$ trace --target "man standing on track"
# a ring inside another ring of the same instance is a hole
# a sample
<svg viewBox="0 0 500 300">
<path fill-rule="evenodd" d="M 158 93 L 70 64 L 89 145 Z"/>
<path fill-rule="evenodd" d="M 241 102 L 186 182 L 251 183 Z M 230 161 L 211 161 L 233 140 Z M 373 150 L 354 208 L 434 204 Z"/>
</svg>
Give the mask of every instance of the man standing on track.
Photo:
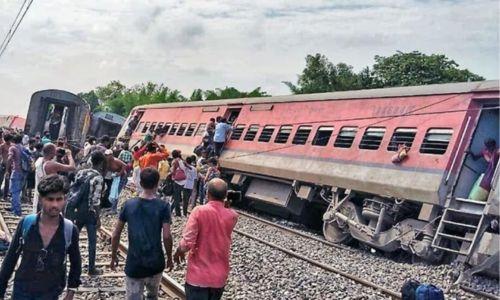
<svg viewBox="0 0 500 300">
<path fill-rule="evenodd" d="M 185 291 L 187 300 L 216 300 L 221 299 L 228 276 L 229 272 L 229 264 L 231 241 L 231 235 L 237 220 L 237 213 L 230 209 L 224 207 L 224 201 L 227 195 L 227 185 L 222 179 L 213 179 L 208 184 L 207 190 L 208 204 L 194 207 L 184 229 L 183 236 L 174 255 L 175 262 L 179 264 L 184 258 L 185 253 L 189 251 L 189 256 L 186 275 Z"/>
<path fill-rule="evenodd" d="M 10 182 L 10 187 L 12 196 L 11 201 L 12 207 L 12 211 L 15 215 L 20 216 L 22 215 L 21 204 L 21 196 L 25 183 L 27 174 L 27 170 L 23 168 L 23 164 L 27 164 L 31 165 L 31 157 L 27 157 L 26 149 L 21 145 L 22 139 L 22 135 L 17 135 L 13 137 L 14 144 L 9 149 L 8 160 L 7 165 L 8 171 L 11 175 Z M 22 161 L 29 158 L 29 162 L 24 162 Z"/>
<path fill-rule="evenodd" d="M 46 177 L 39 183 L 38 190 L 42 206 L 42 212 L 36 215 L 28 215 L 19 222 L 11 244 L 2 265 L 0 272 L 0 299 L 4 299 L 8 282 L 17 264 L 19 257 L 22 253 L 21 262 L 15 273 L 13 292 L 13 299 L 57 299 L 62 294 L 67 282 L 68 290 L 64 300 L 73 300 L 75 289 L 80 285 L 81 263 L 79 248 L 78 230 L 70 221 L 63 218 L 61 214 L 66 202 L 65 197 L 67 190 L 66 180 L 60 175 L 51 175 Z M 69 274 L 67 277 L 66 258 L 68 254 L 70 262 Z"/>
<path fill-rule="evenodd" d="M 96 151 L 91 154 L 91 159 L 92 168 L 80 170 L 76 175 L 75 184 L 80 184 L 80 187 L 88 182 L 88 193 L 85 200 L 88 202 L 88 209 L 85 216 L 77 217 L 75 222 L 79 230 L 81 231 L 83 227 L 86 227 L 88 238 L 88 249 L 89 253 L 88 274 L 92 276 L 102 274 L 101 270 L 96 269 L 95 265 L 97 236 L 97 230 L 100 224 L 99 215 L 99 206 L 104 183 L 103 175 L 100 175 L 104 172 L 105 164 L 105 155 L 98 151 Z M 86 189 L 81 188 L 81 192 Z"/>
<path fill-rule="evenodd" d="M 127 299 L 131 300 L 142 299 L 145 286 L 146 290 L 146 299 L 158 299 L 159 285 L 166 265 L 169 271 L 173 268 L 172 253 L 172 236 L 170 230 L 171 217 L 169 204 L 158 197 L 157 192 L 159 180 L 159 172 L 153 168 L 147 168 L 141 171 L 140 180 L 143 191 L 139 197 L 130 199 L 126 201 L 120 213 L 112 238 L 112 255 L 110 267 L 114 270 L 118 262 L 117 252 L 122 231 L 126 222 L 128 226 L 129 249 L 125 266 Z M 162 236 L 167 258 L 166 264 L 161 242 Z"/>
<path fill-rule="evenodd" d="M 3 142 L 0 146 L 0 153 L 2 161 L 2 163 L 0 167 L 0 187 L 3 181 L 4 184 L 3 193 L 3 198 L 6 199 L 9 193 L 10 175 L 8 172 L 8 164 L 7 166 L 9 149 L 11 146 L 11 142 L 13 137 L 11 134 L 8 133 L 3 136 Z"/>
</svg>

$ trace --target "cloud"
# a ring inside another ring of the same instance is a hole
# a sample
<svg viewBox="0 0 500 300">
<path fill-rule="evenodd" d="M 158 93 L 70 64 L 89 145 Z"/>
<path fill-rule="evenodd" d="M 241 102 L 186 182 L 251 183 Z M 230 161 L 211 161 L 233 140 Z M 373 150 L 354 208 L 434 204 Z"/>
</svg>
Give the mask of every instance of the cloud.
<svg viewBox="0 0 500 300">
<path fill-rule="evenodd" d="M 74 1 L 35 1 L 18 32 L 0 61 L 0 114 L 12 113 L 25 114 L 31 94 L 37 90 L 49 88 L 65 89 L 75 92 L 86 91 L 115 79 L 129 85 L 150 81 L 165 83 L 171 88 L 178 88 L 187 96 L 194 88 L 210 89 L 227 86 L 248 90 L 259 86 L 274 95 L 290 93 L 281 81 L 295 81 L 297 74 L 304 68 L 304 56 L 318 52 L 325 54 L 334 62 L 346 62 L 358 70 L 373 63 L 374 55 L 392 55 L 396 50 L 407 51 L 419 50 L 428 53 L 443 53 L 472 71 L 488 78 L 498 78 L 498 20 L 498 4 L 495 0 L 447 1 L 394 0 L 272 0 L 189 0 L 138 0 Z M 19 2 L 0 0 L 0 38 L 6 33 L 19 7 Z"/>
</svg>

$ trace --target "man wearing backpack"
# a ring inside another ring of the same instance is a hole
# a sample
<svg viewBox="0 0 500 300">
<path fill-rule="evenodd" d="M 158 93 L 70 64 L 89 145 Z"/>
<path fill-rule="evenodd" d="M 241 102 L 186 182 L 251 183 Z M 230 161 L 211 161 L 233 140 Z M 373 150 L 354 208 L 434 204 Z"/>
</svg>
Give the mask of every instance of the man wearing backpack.
<svg viewBox="0 0 500 300">
<path fill-rule="evenodd" d="M 13 139 L 14 144 L 9 148 L 8 161 L 7 165 L 10 175 L 11 173 L 10 184 L 10 188 L 12 196 L 11 203 L 12 207 L 12 211 L 15 215 L 20 216 L 22 215 L 21 206 L 21 195 L 23 190 L 27 175 L 31 168 L 32 164 L 30 155 L 27 149 L 22 146 L 22 135 L 15 135 Z"/>
<path fill-rule="evenodd" d="M 103 174 L 105 166 L 105 157 L 103 153 L 96 151 L 91 154 L 91 160 L 92 168 L 80 170 L 76 175 L 75 182 L 71 188 L 69 201 L 73 205 L 77 207 L 78 211 L 76 215 L 75 222 L 79 230 L 86 226 L 88 238 L 88 249 L 89 253 L 88 274 L 92 276 L 103 273 L 95 267 L 97 230 L 100 224 L 99 215 L 99 211 L 100 201 L 104 183 Z"/>
<path fill-rule="evenodd" d="M 68 290 L 64 299 L 69 300 L 73 299 L 75 289 L 80 285 L 81 263 L 79 248 L 78 231 L 71 221 L 63 218 L 61 213 L 65 205 L 65 195 L 67 191 L 67 184 L 64 177 L 57 175 L 50 175 L 43 179 L 38 186 L 42 207 L 41 213 L 34 215 L 28 215 L 19 222 L 11 243 L 0 270 L 0 299 L 4 299 L 8 283 L 17 264 L 20 255 L 22 254 L 21 262 L 15 273 L 12 299 L 57 299 L 62 294 L 67 282 Z M 69 254 L 70 267 L 68 276 L 66 269 L 66 258 Z"/>
<path fill-rule="evenodd" d="M 110 267 L 113 271 L 118 263 L 117 252 L 121 234 L 126 222 L 128 226 L 129 249 L 125 267 L 127 300 L 142 299 L 144 287 L 146 287 L 146 299 L 158 299 L 158 290 L 165 264 L 169 271 L 173 268 L 172 253 L 172 236 L 170 230 L 171 217 L 169 204 L 158 197 L 157 192 L 159 180 L 159 172 L 153 168 L 145 168 L 140 175 L 140 182 L 143 189 L 140 197 L 127 200 L 122 208 L 112 236 L 112 255 Z M 162 245 L 162 236 L 167 258 L 166 264 Z"/>
</svg>

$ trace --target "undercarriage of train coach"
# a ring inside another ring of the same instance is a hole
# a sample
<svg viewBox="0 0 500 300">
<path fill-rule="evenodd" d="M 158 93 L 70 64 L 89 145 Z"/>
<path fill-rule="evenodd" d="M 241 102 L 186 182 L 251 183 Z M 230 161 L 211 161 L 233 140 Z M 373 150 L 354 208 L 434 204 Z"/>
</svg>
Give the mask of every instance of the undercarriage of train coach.
<svg viewBox="0 0 500 300">
<path fill-rule="evenodd" d="M 427 221 L 418 220 L 419 205 L 409 201 L 384 198 L 372 195 L 358 194 L 350 190 L 342 191 L 333 192 L 331 204 L 323 216 L 323 232 L 326 239 L 335 243 L 347 243 L 353 239 L 379 250 L 390 253 L 401 249 L 429 262 L 436 262 L 442 259 L 442 251 L 437 251 L 431 247 L 436 228 L 435 220 Z"/>
</svg>

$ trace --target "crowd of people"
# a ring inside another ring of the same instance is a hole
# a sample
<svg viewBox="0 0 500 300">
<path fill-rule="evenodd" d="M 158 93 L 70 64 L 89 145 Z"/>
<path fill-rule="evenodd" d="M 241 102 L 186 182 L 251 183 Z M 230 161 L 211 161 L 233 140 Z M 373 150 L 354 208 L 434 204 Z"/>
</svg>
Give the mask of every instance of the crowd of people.
<svg viewBox="0 0 500 300">
<path fill-rule="evenodd" d="M 88 262 L 86 271 L 90 277 L 104 272 L 96 266 L 97 233 L 102 215 L 117 215 L 116 227 L 113 231 L 111 269 L 115 269 L 118 261 L 117 249 L 123 228 L 127 224 L 129 247 L 125 268 L 127 299 L 142 299 L 145 288 L 147 299 L 157 299 L 162 271 L 173 269 L 174 261 L 180 265 L 188 252 L 185 291 L 188 299 L 220 299 L 228 276 L 231 233 L 237 221 L 237 214 L 224 205 L 227 193 L 227 185 L 220 177 L 218 157 L 231 128 L 222 118 L 208 127 L 201 147 L 196 148 L 197 155 L 183 155 L 179 149 L 169 150 L 157 141 L 157 136 L 148 137 L 129 148 L 127 141 L 121 139 L 114 141 L 109 136 L 89 137 L 80 149 L 66 143 L 62 137 L 53 141 L 49 132 L 31 137 L 23 132 L 5 130 L 1 133 L 0 146 L 3 185 L 2 198 L 11 202 L 12 213 L 22 218 L 12 238 L 0 271 L 0 300 L 4 297 L 8 284 L 21 255 L 20 264 L 15 273 L 13 292 L 13 299 L 57 299 L 66 290 L 65 299 L 72 299 L 81 282 L 82 264 L 78 235 L 85 226 L 88 237 Z M 174 254 L 170 226 L 173 218 L 188 218 L 179 244 Z M 129 200 L 120 196 L 127 184 L 135 187 L 135 192 Z M 32 202 L 32 214 L 23 215 L 20 202 Z M 69 272 L 65 269 L 68 257 L 70 265 Z"/>
</svg>

